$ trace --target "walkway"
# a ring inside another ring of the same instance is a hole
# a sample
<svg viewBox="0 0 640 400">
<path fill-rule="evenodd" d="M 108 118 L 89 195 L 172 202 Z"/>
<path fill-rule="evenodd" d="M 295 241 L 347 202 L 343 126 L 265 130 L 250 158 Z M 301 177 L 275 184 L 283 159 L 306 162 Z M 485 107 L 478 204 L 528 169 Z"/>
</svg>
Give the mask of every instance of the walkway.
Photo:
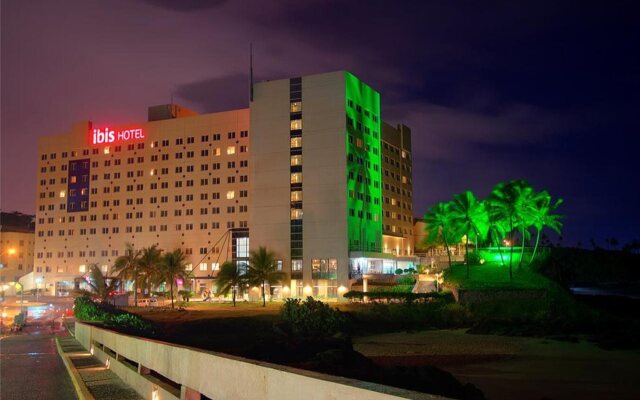
<svg viewBox="0 0 640 400">
<path fill-rule="evenodd" d="M 83 348 L 77 340 L 71 336 L 58 339 L 65 356 L 69 357 L 73 367 L 79 374 L 79 378 L 81 379 L 80 386 L 84 385 L 95 399 L 100 400 L 143 400 L 134 390 L 128 386 L 114 373 L 89 352 Z"/>
</svg>

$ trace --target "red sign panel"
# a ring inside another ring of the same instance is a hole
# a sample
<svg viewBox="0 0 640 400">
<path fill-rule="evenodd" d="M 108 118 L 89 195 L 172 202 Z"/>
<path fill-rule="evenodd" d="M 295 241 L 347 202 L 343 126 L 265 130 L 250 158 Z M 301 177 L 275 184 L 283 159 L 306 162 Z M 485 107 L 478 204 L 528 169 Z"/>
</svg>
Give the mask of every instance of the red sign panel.
<svg viewBox="0 0 640 400">
<path fill-rule="evenodd" d="M 124 142 L 145 139 L 145 136 L 142 128 L 131 128 L 119 130 L 114 130 L 107 127 L 103 129 L 92 129 L 90 140 L 92 144 L 107 144 Z"/>
</svg>

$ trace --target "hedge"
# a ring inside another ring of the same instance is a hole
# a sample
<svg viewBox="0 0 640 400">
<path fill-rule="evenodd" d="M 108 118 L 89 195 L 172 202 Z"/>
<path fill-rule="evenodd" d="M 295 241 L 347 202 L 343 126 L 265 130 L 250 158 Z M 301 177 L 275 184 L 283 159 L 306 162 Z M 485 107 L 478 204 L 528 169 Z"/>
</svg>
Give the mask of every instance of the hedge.
<svg viewBox="0 0 640 400">
<path fill-rule="evenodd" d="M 344 297 L 352 301 L 363 301 L 364 297 L 366 297 L 371 301 L 377 301 L 382 300 L 388 302 L 395 301 L 399 301 L 408 303 L 412 303 L 416 301 L 421 302 L 431 301 L 433 299 L 440 299 L 450 301 L 454 300 L 451 292 L 436 292 L 422 293 L 379 291 L 366 292 L 358 291 L 350 291 L 344 294 Z"/>
<path fill-rule="evenodd" d="M 113 328 L 117 330 L 135 334 L 150 335 L 154 333 L 153 325 L 148 321 L 135 314 L 132 314 L 116 308 L 108 303 L 98 303 L 85 296 L 75 298 L 74 305 L 74 312 L 76 319 L 81 321 L 96 322 L 102 322 L 105 326 Z"/>
</svg>

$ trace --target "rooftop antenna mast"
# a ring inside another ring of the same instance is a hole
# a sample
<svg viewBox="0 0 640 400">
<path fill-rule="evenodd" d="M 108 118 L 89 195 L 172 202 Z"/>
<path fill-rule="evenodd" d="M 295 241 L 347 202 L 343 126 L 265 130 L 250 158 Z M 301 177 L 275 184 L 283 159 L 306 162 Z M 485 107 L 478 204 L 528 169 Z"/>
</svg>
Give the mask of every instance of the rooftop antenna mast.
<svg viewBox="0 0 640 400">
<path fill-rule="evenodd" d="M 249 75 L 250 97 L 250 102 L 254 101 L 253 100 L 253 67 L 252 48 L 252 43 L 250 43 L 250 58 Z"/>
</svg>

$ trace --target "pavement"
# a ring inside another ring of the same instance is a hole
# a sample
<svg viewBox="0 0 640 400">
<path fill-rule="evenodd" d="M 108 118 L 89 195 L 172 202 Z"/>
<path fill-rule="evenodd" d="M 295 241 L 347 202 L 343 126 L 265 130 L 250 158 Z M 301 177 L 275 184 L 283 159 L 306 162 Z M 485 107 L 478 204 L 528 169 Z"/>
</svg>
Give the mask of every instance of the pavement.
<svg viewBox="0 0 640 400">
<path fill-rule="evenodd" d="M 64 336 L 66 332 L 58 328 L 51 329 L 51 325 L 37 323 L 29 326 L 19 335 L 5 336 L 0 336 L 0 399 L 4 400 L 23 399 L 28 400 L 65 399 L 77 399 L 76 392 L 64 364 L 57 351 L 55 340 L 56 335 Z"/>
<path fill-rule="evenodd" d="M 134 400 L 141 399 L 133 389 L 128 386 L 101 362 L 82 347 L 65 327 L 70 327 L 73 333 L 73 318 L 66 318 L 73 306 L 71 298 L 49 298 L 40 296 L 37 300 L 32 296 L 25 296 L 28 313 L 27 324 L 21 332 L 11 332 L 10 327 L 13 317 L 19 313 L 22 308 L 18 298 L 7 298 L 0 306 L 5 317 L 0 323 L 4 323 L 0 331 L 0 400 L 49 400 L 68 400 L 78 399 L 78 392 L 84 400 Z"/>
</svg>

